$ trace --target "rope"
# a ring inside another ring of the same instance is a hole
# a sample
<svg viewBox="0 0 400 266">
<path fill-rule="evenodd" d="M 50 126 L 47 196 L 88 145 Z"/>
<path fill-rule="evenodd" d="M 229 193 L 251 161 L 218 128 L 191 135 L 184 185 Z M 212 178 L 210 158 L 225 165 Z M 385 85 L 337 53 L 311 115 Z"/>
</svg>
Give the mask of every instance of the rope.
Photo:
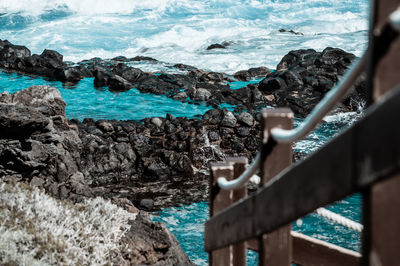
<svg viewBox="0 0 400 266">
<path fill-rule="evenodd" d="M 323 208 L 318 208 L 315 212 L 319 215 L 327 219 L 335 222 L 349 228 L 358 232 L 362 232 L 363 228 L 363 225 L 357 222 L 351 220 L 338 214 L 331 211 L 327 209 Z"/>
</svg>

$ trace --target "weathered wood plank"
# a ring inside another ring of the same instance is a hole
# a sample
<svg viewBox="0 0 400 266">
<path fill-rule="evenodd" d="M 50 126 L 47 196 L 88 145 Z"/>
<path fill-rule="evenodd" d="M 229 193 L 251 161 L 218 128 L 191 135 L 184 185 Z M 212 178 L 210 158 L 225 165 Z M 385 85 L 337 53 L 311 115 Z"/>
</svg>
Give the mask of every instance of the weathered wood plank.
<svg viewBox="0 0 400 266">
<path fill-rule="evenodd" d="M 289 224 L 278 229 L 268 234 L 261 235 L 258 240 L 260 245 L 259 252 L 259 265 L 263 265 L 286 266 L 291 264 L 292 247 L 291 240 L 291 225 Z M 262 165 L 262 173 L 261 183 L 264 185 L 268 183 L 271 179 L 292 163 L 292 149 L 291 144 L 284 144 L 280 143 L 275 145 L 269 154 L 265 154 L 265 159 Z M 290 109 L 284 108 L 272 109 L 263 110 L 264 126 L 263 139 L 266 143 L 270 135 L 270 130 L 275 127 L 279 127 L 285 129 L 292 129 L 293 125 L 294 115 Z"/>
<path fill-rule="evenodd" d="M 361 256 L 361 254 L 326 242 L 307 236 L 297 232 L 291 232 L 292 237 L 293 247 L 293 262 L 300 265 L 313 266 L 318 266 L 322 265 L 327 266 L 352 266 L 359 265 Z"/>
<path fill-rule="evenodd" d="M 246 245 L 244 241 L 233 245 L 232 250 L 233 254 L 232 263 L 233 266 L 239 266 L 246 265 Z M 233 175 L 234 179 L 238 178 L 246 169 L 248 163 L 248 159 L 244 157 L 226 157 L 226 162 L 232 165 L 234 169 Z M 233 197 L 232 202 L 235 202 L 247 196 L 247 187 L 243 185 L 243 187 L 233 190 Z"/>
<path fill-rule="evenodd" d="M 392 178 L 379 183 L 364 191 L 363 196 L 363 221 L 365 225 L 363 232 L 363 263 L 366 265 L 386 265 L 390 266 L 399 264 L 398 257 L 398 252 L 400 244 L 400 232 L 399 228 L 400 220 L 400 198 L 399 194 L 400 188 L 400 175 L 396 169 L 399 163 L 397 159 L 399 152 L 400 142 L 398 132 L 386 132 L 386 135 L 381 136 L 367 148 L 370 150 L 376 150 L 377 155 L 374 159 L 366 155 L 359 166 L 360 172 L 366 171 L 370 168 L 378 169 L 387 174 L 394 172 Z M 370 75 L 372 87 L 372 97 L 375 101 L 379 101 L 400 84 L 400 77 L 399 73 L 400 65 L 400 37 L 391 44 L 385 56 L 375 64 L 371 64 L 370 69 Z M 374 0 L 373 5 L 370 38 L 370 47 L 380 47 L 381 45 L 375 37 L 380 34 L 391 12 L 400 7 L 400 0 L 384 0 L 380 1 Z M 399 119 L 395 117 L 386 116 L 382 116 L 379 124 L 369 126 L 385 127 L 389 124 L 395 123 L 399 124 Z M 390 146 L 383 146 L 381 138 L 393 140 Z M 390 163 L 395 167 L 382 167 Z M 373 179 L 374 176 L 367 175 L 368 179 Z M 371 128 L 366 127 L 362 130 L 368 130 Z"/>
<path fill-rule="evenodd" d="M 227 243 L 235 242 L 254 237 L 288 223 L 304 215 L 322 205 L 328 204 L 333 193 L 338 194 L 336 200 L 348 194 L 352 190 L 352 183 L 350 178 L 352 171 L 352 166 L 349 161 L 352 156 L 348 153 L 346 148 L 352 138 L 347 133 L 346 138 L 337 139 L 323 148 L 336 151 L 333 155 L 328 153 L 324 153 L 320 156 L 321 151 L 309 157 L 300 164 L 297 164 L 285 173 L 271 185 L 263 189 L 239 204 L 235 204 L 220 215 L 206 222 L 206 231 L 211 230 L 215 233 L 219 232 L 218 237 L 213 238 L 210 242 L 206 241 L 206 247 L 211 249 L 223 246 Z M 339 159 L 344 166 L 340 168 L 340 163 L 336 162 L 335 165 L 328 167 L 320 167 L 336 161 L 332 158 Z M 339 175 L 338 181 L 331 177 L 337 174 Z M 336 182 L 340 185 L 341 189 L 335 189 Z M 244 213 L 244 219 L 240 219 L 234 218 L 242 215 Z M 265 231 L 265 226 L 269 227 Z"/>
<path fill-rule="evenodd" d="M 373 97 L 376 102 L 379 98 L 383 95 L 392 89 L 399 84 L 400 55 L 400 38 L 397 39 L 391 46 L 388 52 L 384 58 L 382 58 L 372 73 L 373 83 Z M 373 11 L 375 15 L 373 18 L 371 34 L 375 35 L 380 33 L 385 24 L 388 20 L 388 16 L 400 6 L 399 0 L 384 0 L 378 1 L 374 1 L 375 10 Z M 371 44 L 374 46 L 380 45 L 376 43 Z M 375 41 L 371 38 L 370 40 Z"/>
<path fill-rule="evenodd" d="M 218 189 L 217 180 L 220 177 L 224 177 L 228 180 L 232 180 L 234 171 L 232 164 L 225 162 L 221 163 L 214 163 L 210 164 L 211 171 L 210 182 L 210 187 L 211 191 L 210 196 L 210 218 L 223 210 L 232 204 L 233 200 L 233 191 L 229 191 L 223 190 Z M 209 261 L 210 265 L 221 266 L 225 266 L 232 265 L 233 259 L 233 247 L 231 244 L 230 246 L 209 252 Z M 209 238 L 205 234 L 205 239 Z"/>
<path fill-rule="evenodd" d="M 359 265 L 361 257 L 361 254 L 311 237 L 302 234 L 294 231 L 291 232 L 292 242 L 292 262 L 300 265 L 313 266 L 317 266 L 321 265 L 328 266 L 344 266 Z M 247 248 L 251 250 L 258 251 L 258 240 L 255 238 L 247 241 Z"/>
<path fill-rule="evenodd" d="M 210 250 L 252 238 L 274 230 L 303 216 L 319 207 L 327 205 L 362 189 L 400 169 L 400 123 L 395 122 L 400 111 L 400 90 L 395 90 L 390 96 L 370 108 L 361 120 L 303 161 L 297 163 L 277 176 L 264 188 L 252 196 L 233 205 L 213 218 L 206 222 L 205 233 L 211 236 L 205 243 L 206 250 Z M 392 122 L 376 127 L 369 125 L 382 125 L 381 120 Z M 381 145 L 372 145 L 378 140 Z M 365 163 L 369 161 L 378 163 Z M 367 133 L 363 130 L 371 130 Z"/>
<path fill-rule="evenodd" d="M 254 239 L 250 239 L 246 241 L 246 245 L 247 249 L 251 250 L 256 251 L 258 252 L 259 248 L 259 245 L 258 238 L 252 238 Z"/>
<path fill-rule="evenodd" d="M 399 228 L 400 222 L 400 193 L 400 174 L 388 179 L 373 186 L 371 192 L 371 207 L 370 238 L 371 242 L 370 244 L 369 265 L 379 265 L 392 266 L 399 265 L 400 232 Z"/>
</svg>

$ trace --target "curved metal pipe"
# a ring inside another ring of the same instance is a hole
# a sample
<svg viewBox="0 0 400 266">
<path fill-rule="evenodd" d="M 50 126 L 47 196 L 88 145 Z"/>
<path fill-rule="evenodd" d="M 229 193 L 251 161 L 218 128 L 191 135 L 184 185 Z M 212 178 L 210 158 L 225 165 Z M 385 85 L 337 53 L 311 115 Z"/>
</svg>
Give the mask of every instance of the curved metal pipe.
<svg viewBox="0 0 400 266">
<path fill-rule="evenodd" d="M 272 137 L 278 142 L 289 143 L 293 142 L 307 135 L 337 103 L 340 99 L 341 100 L 351 87 L 362 72 L 367 62 L 367 52 L 362 57 L 346 74 L 336 87 L 328 92 L 322 100 L 314 109 L 301 125 L 291 130 L 286 130 L 279 128 L 272 128 L 271 133 Z M 244 184 L 259 170 L 261 162 L 261 157 L 259 152 L 253 162 L 237 179 L 229 181 L 224 177 L 219 177 L 217 181 L 220 188 L 226 190 L 234 189 L 240 187 Z"/>
<path fill-rule="evenodd" d="M 397 9 L 397 10 L 393 12 L 390 16 L 390 20 L 392 27 L 398 31 L 399 33 L 400 31 L 400 8 Z"/>
<path fill-rule="evenodd" d="M 316 106 L 310 114 L 304 121 L 304 122 L 297 127 L 293 129 L 289 130 L 278 128 L 272 128 L 271 133 L 272 137 L 278 142 L 283 143 L 291 143 L 305 136 L 318 125 L 324 116 L 342 99 L 352 86 L 363 71 L 368 59 L 367 52 L 362 57 L 358 62 L 354 64 L 351 70 L 347 71 L 344 77 L 340 81 L 335 88 L 331 89 L 325 96 Z"/>
<path fill-rule="evenodd" d="M 229 181 L 224 177 L 219 177 L 217 181 L 220 188 L 226 190 L 228 190 L 238 188 L 245 184 L 255 173 L 259 170 L 261 162 L 261 158 L 260 153 L 258 153 L 255 158 L 251 165 L 240 175 L 237 179 Z"/>
</svg>

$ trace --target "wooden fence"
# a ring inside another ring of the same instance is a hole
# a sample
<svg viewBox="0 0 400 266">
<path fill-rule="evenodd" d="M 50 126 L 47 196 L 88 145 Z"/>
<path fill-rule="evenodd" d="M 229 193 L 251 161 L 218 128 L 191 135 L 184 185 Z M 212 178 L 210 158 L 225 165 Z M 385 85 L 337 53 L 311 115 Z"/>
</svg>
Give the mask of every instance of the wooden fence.
<svg viewBox="0 0 400 266">
<path fill-rule="evenodd" d="M 224 177 L 229 180 L 237 178 L 245 169 L 247 162 L 245 158 L 230 158 L 224 162 L 211 164 L 211 175 L 210 218 L 205 225 L 205 249 L 210 255 L 209 259 L 210 265 L 246 265 L 246 249 L 259 251 L 259 264 L 277 266 L 295 263 L 301 265 L 400 265 L 400 100 L 400 39 L 395 39 L 382 53 L 382 45 L 378 43 L 376 34 L 382 30 L 389 14 L 399 7 L 399 1 L 377 1 L 373 4 L 369 52 L 371 53 L 368 72 L 368 83 L 370 87 L 370 100 L 375 103 L 370 106 L 362 119 L 336 137 L 319 150 L 302 161 L 291 166 L 292 154 L 291 145 L 278 143 L 271 148 L 265 147 L 271 139 L 270 129 L 274 127 L 289 129 L 293 126 L 293 114 L 287 109 L 264 110 L 264 123 L 262 157 L 262 187 L 253 195 L 247 197 L 245 188 L 234 190 L 223 190 L 218 187 L 217 178 Z M 291 231 L 291 223 L 320 207 L 333 203 L 354 193 L 363 193 L 363 217 L 362 250 L 361 254 Z M 378 50 L 382 57 L 376 56 Z"/>
</svg>

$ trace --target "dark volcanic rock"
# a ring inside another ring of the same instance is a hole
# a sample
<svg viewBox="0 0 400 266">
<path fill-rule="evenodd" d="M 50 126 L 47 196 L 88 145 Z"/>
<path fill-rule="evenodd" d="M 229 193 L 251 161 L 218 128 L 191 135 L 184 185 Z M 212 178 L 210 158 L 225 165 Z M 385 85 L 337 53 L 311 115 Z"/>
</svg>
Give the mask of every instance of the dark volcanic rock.
<svg viewBox="0 0 400 266">
<path fill-rule="evenodd" d="M 178 68 L 176 69 L 191 71 L 189 70 L 194 70 L 198 69 L 196 67 L 184 64 L 180 64 L 182 63 L 173 65 L 173 67 Z"/>
<path fill-rule="evenodd" d="M 172 117 L 144 119 L 142 122 L 86 119 L 82 122 L 75 120 L 67 121 L 64 112 L 65 105 L 58 90 L 44 86 L 37 86 L 12 94 L 0 93 L 0 176 L 13 175 L 42 187 L 55 197 L 80 200 L 85 197 L 100 196 L 108 198 L 127 198 L 135 203 L 148 198 L 154 201 L 153 209 L 206 199 L 207 177 L 201 172 L 207 170 L 209 161 L 220 160 L 226 155 L 243 155 L 249 158 L 253 157 L 259 142 L 257 123 L 250 114 L 238 114 L 239 126 L 236 118 L 231 112 L 215 109 L 209 111 L 199 120 Z"/>
<path fill-rule="evenodd" d="M 237 121 L 235 117 L 232 113 L 233 112 L 226 112 L 224 115 L 222 120 L 221 121 L 221 126 L 226 127 L 235 127 Z"/>
<path fill-rule="evenodd" d="M 146 210 L 152 210 L 154 205 L 154 201 L 151 199 L 142 199 L 139 204 L 139 208 L 140 207 Z"/>
<path fill-rule="evenodd" d="M 176 239 L 166 228 L 165 224 L 157 222 L 153 223 L 147 218 L 140 214 L 138 214 L 135 220 L 130 221 L 131 229 L 125 235 L 122 242 L 127 244 L 128 248 L 126 254 L 122 254 L 123 261 L 129 265 L 196 265 L 189 261 L 187 256 L 180 248 Z"/>
<path fill-rule="evenodd" d="M 155 62 L 159 61 L 155 59 L 150 57 L 144 56 L 136 56 L 128 60 L 131 61 L 151 61 Z"/>
<path fill-rule="evenodd" d="M 111 90 L 118 91 L 124 91 L 128 90 L 134 86 L 130 83 L 130 82 L 118 75 L 111 72 L 111 70 L 105 67 L 99 65 L 95 65 L 93 68 L 93 74 L 95 78 L 94 80 L 94 84 L 99 87 L 108 86 Z"/>
<path fill-rule="evenodd" d="M 207 47 L 206 50 L 219 49 L 226 49 L 226 46 L 221 44 L 215 43 L 216 44 L 212 44 Z"/>
<path fill-rule="evenodd" d="M 7 68 L 17 68 L 19 62 L 22 62 L 22 60 L 31 56 L 31 54 L 30 50 L 23 46 L 9 44 L 5 44 L 0 51 L 0 59 L 1 65 Z"/>
<path fill-rule="evenodd" d="M 54 73 L 54 77 L 58 80 L 62 81 L 63 82 L 73 82 L 75 83 L 79 81 L 86 76 L 85 75 L 85 74 L 81 72 L 81 70 L 77 68 L 69 67 L 65 68 L 60 68 L 56 69 Z"/>
<path fill-rule="evenodd" d="M 140 56 L 131 59 L 121 56 L 108 60 L 94 58 L 80 62 L 76 65 L 63 61 L 63 56 L 55 51 L 45 49 L 41 55 L 31 54 L 28 48 L 0 40 L 0 67 L 21 72 L 43 76 L 73 84 L 85 77 L 94 77 L 94 84 L 98 87 L 108 87 L 114 91 L 125 91 L 135 87 L 141 92 L 167 96 L 183 102 L 198 103 L 203 102 L 210 106 L 216 108 L 223 103 L 227 103 L 238 106 L 237 112 L 245 110 L 252 112 L 257 111 L 266 106 L 286 106 L 291 108 L 297 116 L 304 116 L 308 114 L 324 95 L 328 91 L 334 86 L 356 56 L 334 48 L 327 48 L 321 52 L 317 52 L 313 49 L 292 51 L 283 57 L 277 67 L 277 71 L 272 73 L 265 67 L 252 68 L 236 72 L 234 78 L 247 81 L 251 79 L 266 76 L 259 84 L 251 84 L 236 90 L 232 90 L 227 83 L 233 81 L 227 73 L 209 72 L 182 64 L 177 64 L 173 66 L 182 70 L 188 70 L 187 74 L 169 74 L 153 75 L 127 65 L 130 61 L 157 61 L 152 58 Z M 365 85 L 361 78 L 353 91 L 342 103 L 340 107 L 342 111 L 352 111 L 358 108 L 365 97 Z M 225 47 L 231 43 L 225 42 L 219 46 Z"/>
<path fill-rule="evenodd" d="M 277 67 L 277 71 L 269 74 L 259 84 L 258 88 L 267 98 L 271 106 L 286 106 L 291 108 L 297 116 L 307 116 L 315 106 L 322 98 L 338 81 L 350 65 L 354 60 L 355 56 L 340 49 L 328 47 L 321 52 L 317 52 L 313 49 L 292 51 L 283 57 Z M 358 111 L 359 106 L 365 101 L 365 83 L 363 78 L 360 78 L 354 87 L 353 92 L 345 99 L 339 107 L 343 111 Z"/>
<path fill-rule="evenodd" d="M 60 196 L 60 190 L 54 189 L 56 182 L 65 182 L 69 177 L 73 179 L 79 175 L 77 164 L 73 159 L 79 151 L 80 139 L 79 141 L 77 129 L 70 127 L 65 117 L 64 110 L 65 105 L 58 90 L 45 86 L 35 86 L 23 91 L 18 92 L 11 95 L 7 93 L 0 94 L 0 104 L 4 108 L 2 114 L 9 115 L 8 117 L 2 116 L 2 127 L 0 154 L 0 177 L 6 175 L 18 175 L 30 181 L 31 178 L 47 179 L 43 186 L 51 191 L 53 195 Z M 79 184 L 74 181 L 70 186 L 72 193 L 84 190 L 85 184 Z M 71 152 L 67 151 L 64 147 L 69 147 Z"/>
<path fill-rule="evenodd" d="M 212 109 L 208 111 L 203 115 L 203 119 L 208 123 L 213 125 L 216 124 L 217 124 L 221 121 L 222 117 L 222 112 L 220 110 L 216 109 Z"/>
<path fill-rule="evenodd" d="M 154 189 L 153 184 L 144 189 L 146 181 L 140 185 L 135 185 L 134 181 L 138 181 L 138 175 L 143 167 L 137 165 L 138 156 L 129 142 L 117 142 L 113 140 L 114 136 L 132 133 L 137 124 L 129 125 L 125 122 L 98 121 L 97 123 L 90 119 L 86 119 L 84 124 L 75 119 L 73 124 L 65 118 L 64 109 L 65 105 L 58 90 L 47 86 L 36 86 L 13 94 L 4 93 L 0 94 L 0 180 L 17 181 L 25 181 L 42 188 L 48 193 L 56 198 L 80 201 L 87 197 L 100 196 L 111 199 L 115 203 L 126 209 L 135 209 L 131 202 L 141 202 L 140 206 L 150 210 L 154 207 L 159 208 L 161 204 L 147 197 L 152 190 L 156 192 L 152 195 L 159 201 L 157 189 Z M 180 248 L 176 240 L 163 224 L 152 222 L 148 219 L 138 214 L 136 219 L 130 221 L 132 229 L 123 236 L 123 243 L 127 246 L 126 253 L 116 259 L 124 265 L 135 265 L 145 263 L 150 263 L 156 265 L 193 265 Z M 180 154 L 170 167 L 163 163 L 165 168 L 169 171 L 191 177 L 191 170 L 190 159 Z M 78 128 L 88 128 L 96 126 L 101 128 L 97 136 Z M 170 193 L 165 186 L 155 185 L 163 191 L 160 196 Z M 154 161 L 161 160 L 162 156 L 158 156 Z M 185 184 L 180 182 L 181 188 L 185 188 Z M 158 180 L 158 175 L 152 177 Z M 190 187 L 187 191 L 193 192 Z"/>
<path fill-rule="evenodd" d="M 77 82 L 85 76 L 92 76 L 82 66 L 78 67 L 69 67 L 63 60 L 63 56 L 56 51 L 45 49 L 40 56 L 36 54 L 32 55 L 28 48 L 21 46 L 12 44 L 7 41 L 2 42 L 0 39 L 0 67 L 12 70 L 17 70 L 25 73 L 38 75 L 66 82 Z"/>
<path fill-rule="evenodd" d="M 304 34 L 300 32 L 296 32 L 292 30 L 289 30 L 281 29 L 278 31 L 282 33 L 286 32 L 291 33 L 297 35 L 302 35 L 303 37 Z"/>
<path fill-rule="evenodd" d="M 194 91 L 194 93 L 192 99 L 202 101 L 207 101 L 211 96 L 212 95 L 211 92 L 206 89 L 202 88 L 199 88 Z"/>
<path fill-rule="evenodd" d="M 242 81 L 248 81 L 252 78 L 260 78 L 264 77 L 271 72 L 270 71 L 267 67 L 258 67 L 256 68 L 251 68 L 247 70 L 242 70 L 237 72 L 233 74 L 234 78 L 235 78 Z"/>
<path fill-rule="evenodd" d="M 46 126 L 51 122 L 44 115 L 37 111 L 33 108 L 24 106 L 20 106 L 0 104 L 0 138 L 17 139 L 24 139 L 30 136 L 35 132 L 45 131 Z"/>
<path fill-rule="evenodd" d="M 136 82 L 141 78 L 142 78 L 144 74 L 141 70 L 137 68 L 129 67 L 127 65 L 122 63 L 118 63 L 117 65 L 112 66 L 112 72 L 117 75 L 121 77 L 130 82 Z"/>
<path fill-rule="evenodd" d="M 252 127 L 254 123 L 254 119 L 252 115 L 251 114 L 247 112 L 244 112 L 237 115 L 237 121 L 240 123 L 249 127 Z"/>
<path fill-rule="evenodd" d="M 59 53 L 57 51 L 45 49 L 40 56 L 43 60 L 44 63 L 45 61 L 45 67 L 53 68 L 53 69 L 64 66 L 65 65 L 63 62 L 63 56 Z"/>
</svg>

